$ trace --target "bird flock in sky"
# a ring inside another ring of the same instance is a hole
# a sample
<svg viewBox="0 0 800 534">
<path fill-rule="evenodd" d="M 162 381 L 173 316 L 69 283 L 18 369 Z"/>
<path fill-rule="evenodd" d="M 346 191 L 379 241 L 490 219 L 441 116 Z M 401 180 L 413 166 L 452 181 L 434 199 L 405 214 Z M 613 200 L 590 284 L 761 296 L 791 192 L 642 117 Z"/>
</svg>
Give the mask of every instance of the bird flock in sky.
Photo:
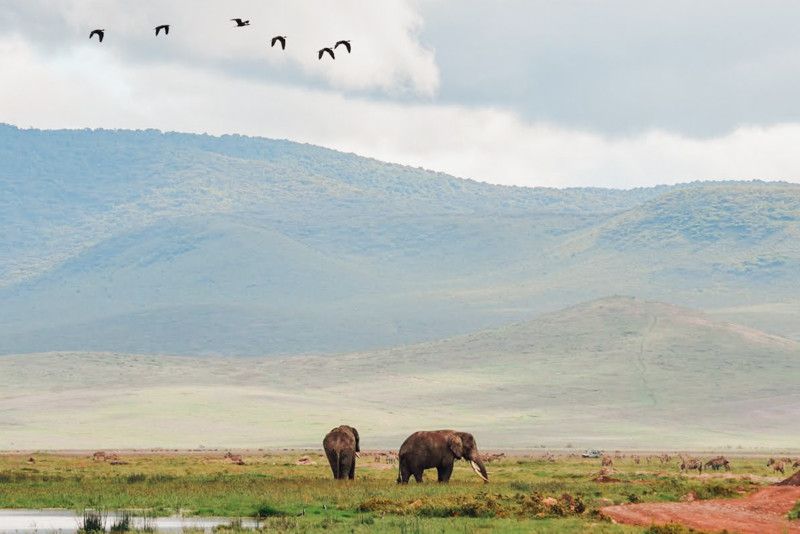
<svg viewBox="0 0 800 534">
<path fill-rule="evenodd" d="M 351 51 L 351 45 L 349 40 L 338 40 L 333 47 L 324 47 L 318 51 L 318 59 L 322 59 L 325 54 L 329 54 L 332 59 L 336 59 L 334 50 L 343 45 L 349 54 Z M 280 42 L 281 49 L 285 50 L 287 37 L 278 35 L 271 39 L 271 47 L 273 47 Z M 93 29 L 88 36 L 91 40 L 96 34 L 100 43 L 103 41 L 106 29 Z M 250 21 L 239 18 L 229 19 L 237 24 L 233 26 L 238 28 L 250 26 Z M 170 24 L 162 24 L 154 28 L 156 37 L 163 30 L 165 35 L 169 34 Z"/>
</svg>

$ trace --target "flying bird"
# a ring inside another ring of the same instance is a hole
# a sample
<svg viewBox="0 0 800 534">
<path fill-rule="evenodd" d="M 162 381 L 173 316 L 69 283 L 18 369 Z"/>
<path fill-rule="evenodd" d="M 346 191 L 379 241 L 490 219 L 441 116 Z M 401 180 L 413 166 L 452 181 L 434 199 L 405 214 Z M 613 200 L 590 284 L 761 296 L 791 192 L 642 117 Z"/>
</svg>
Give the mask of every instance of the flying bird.
<svg viewBox="0 0 800 534">
<path fill-rule="evenodd" d="M 103 41 L 105 29 L 96 29 L 92 31 L 91 31 L 89 36 L 90 40 L 95 34 L 98 35 L 99 41 L 99 43 Z"/>
<path fill-rule="evenodd" d="M 339 45 L 344 45 L 347 50 L 348 53 L 352 52 L 351 51 L 351 45 L 349 40 L 340 40 L 335 44 L 334 49 L 338 48 Z"/>
<path fill-rule="evenodd" d="M 276 36 L 272 38 L 271 42 L 271 46 L 274 47 L 276 43 L 276 42 L 280 42 L 282 50 L 283 49 L 285 49 L 286 43 L 286 36 Z"/>
<path fill-rule="evenodd" d="M 162 30 L 163 29 L 166 35 L 167 34 L 168 36 L 170 24 L 163 24 L 165 25 L 160 25 L 156 27 L 155 28 L 155 35 L 158 36 L 161 29 Z"/>
<path fill-rule="evenodd" d="M 332 49 L 328 47 L 326 47 L 321 49 L 318 52 L 318 59 L 322 60 L 321 59 L 326 51 L 330 55 L 332 59 L 336 59 L 334 53 Z"/>
<path fill-rule="evenodd" d="M 249 20 L 243 21 L 242 19 L 238 18 L 233 18 L 235 19 L 231 19 L 231 21 L 235 21 L 237 25 L 237 27 L 241 27 L 250 25 L 250 21 Z"/>
</svg>

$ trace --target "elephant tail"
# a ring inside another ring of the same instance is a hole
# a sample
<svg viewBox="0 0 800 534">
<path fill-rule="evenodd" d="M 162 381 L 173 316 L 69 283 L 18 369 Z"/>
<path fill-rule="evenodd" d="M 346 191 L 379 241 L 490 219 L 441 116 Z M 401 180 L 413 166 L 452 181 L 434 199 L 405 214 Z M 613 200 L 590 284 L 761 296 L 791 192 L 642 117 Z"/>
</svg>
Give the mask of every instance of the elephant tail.
<svg viewBox="0 0 800 534">
<path fill-rule="evenodd" d="M 339 479 L 343 478 L 342 475 L 342 470 L 341 459 L 340 454 L 341 454 L 339 450 L 336 450 L 336 479 Z"/>
</svg>

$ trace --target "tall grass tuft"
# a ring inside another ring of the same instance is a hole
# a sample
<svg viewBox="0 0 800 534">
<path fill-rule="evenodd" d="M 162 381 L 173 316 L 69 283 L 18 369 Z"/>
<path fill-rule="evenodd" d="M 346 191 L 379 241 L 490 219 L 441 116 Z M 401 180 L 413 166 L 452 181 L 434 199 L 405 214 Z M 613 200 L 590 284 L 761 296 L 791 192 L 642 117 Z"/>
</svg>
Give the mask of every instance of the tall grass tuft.
<svg viewBox="0 0 800 534">
<path fill-rule="evenodd" d="M 127 510 L 123 510 L 116 520 L 112 524 L 109 529 L 109 533 L 125 533 L 130 532 L 133 530 L 131 513 Z"/>
<path fill-rule="evenodd" d="M 105 533 L 105 526 L 107 515 L 106 511 L 91 509 L 84 509 L 82 515 L 82 524 L 79 532 L 83 534 L 101 533 Z"/>
</svg>

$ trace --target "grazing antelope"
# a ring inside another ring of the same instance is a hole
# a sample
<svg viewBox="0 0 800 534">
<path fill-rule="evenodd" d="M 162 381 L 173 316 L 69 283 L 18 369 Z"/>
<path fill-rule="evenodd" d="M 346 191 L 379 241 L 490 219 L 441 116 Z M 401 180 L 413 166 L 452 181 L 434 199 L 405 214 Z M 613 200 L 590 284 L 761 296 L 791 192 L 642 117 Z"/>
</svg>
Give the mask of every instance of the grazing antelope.
<svg viewBox="0 0 800 534">
<path fill-rule="evenodd" d="M 604 467 L 613 465 L 613 461 L 611 457 L 609 456 L 605 456 L 602 458 L 601 465 Z"/>
<path fill-rule="evenodd" d="M 641 458 L 637 455 L 632 455 L 632 458 L 635 464 L 639 465 L 641 460 Z"/>
<path fill-rule="evenodd" d="M 780 460 L 776 460 L 771 457 L 766 465 L 767 467 L 771 466 L 774 472 L 779 472 L 785 475 L 784 461 Z"/>
<path fill-rule="evenodd" d="M 727 472 L 731 470 L 729 461 L 723 456 L 718 456 L 720 457 L 713 458 L 706 462 L 704 466 L 707 470 L 708 466 L 712 468 L 716 471 L 723 467 L 724 467 Z"/>
<path fill-rule="evenodd" d="M 681 464 L 680 468 L 680 472 L 689 471 L 687 470 L 697 469 L 699 474 L 702 474 L 703 463 L 699 460 L 695 459 L 684 459 Z"/>
</svg>

